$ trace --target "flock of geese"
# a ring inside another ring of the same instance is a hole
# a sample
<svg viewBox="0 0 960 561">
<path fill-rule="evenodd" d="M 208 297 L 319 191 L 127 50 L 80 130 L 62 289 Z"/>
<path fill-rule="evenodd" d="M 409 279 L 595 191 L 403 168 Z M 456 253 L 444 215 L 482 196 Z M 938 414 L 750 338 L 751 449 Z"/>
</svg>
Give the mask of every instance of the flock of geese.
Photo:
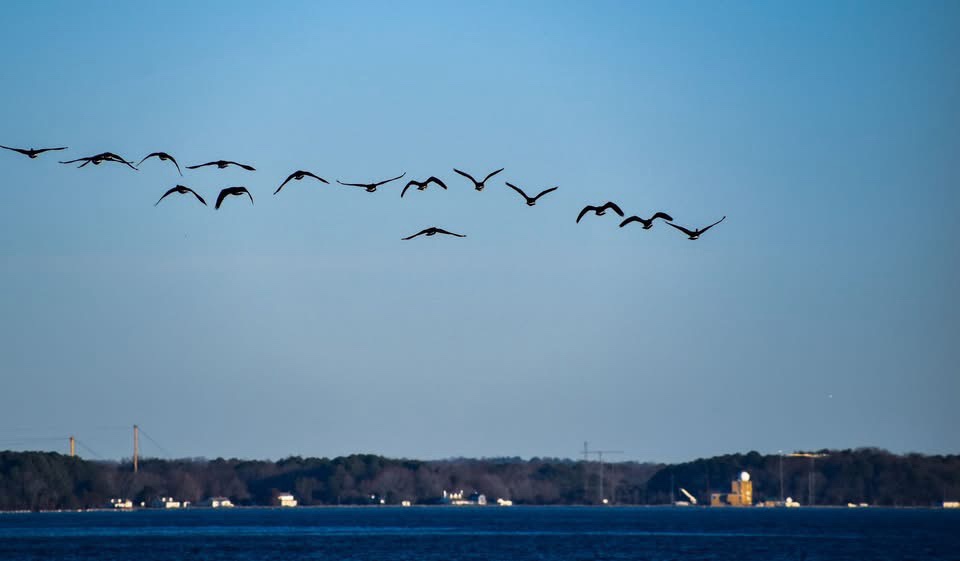
<svg viewBox="0 0 960 561">
<path fill-rule="evenodd" d="M 135 164 L 112 152 L 104 152 L 99 154 L 58 162 L 62 164 L 79 163 L 78 168 L 82 168 L 90 164 L 97 166 L 106 162 L 124 165 L 136 171 L 147 159 L 156 158 L 163 162 L 169 161 L 174 165 L 182 178 L 183 173 L 176 159 L 166 152 L 152 152 Z M 726 216 L 706 227 L 690 229 L 673 223 L 673 218 L 665 212 L 657 212 L 648 218 L 633 215 L 625 218 L 620 224 L 621 228 L 635 222 L 640 223 L 644 230 L 652 229 L 655 220 L 660 219 L 670 226 L 687 235 L 689 240 L 695 240 L 724 220 Z M 603 216 L 609 209 L 624 219 L 625 213 L 612 201 L 599 206 L 588 205 L 581 210 L 576 219 L 577 224 L 586 215 L 592 212 L 597 216 Z M 219 209 L 228 196 L 247 196 L 253 205 L 253 196 L 244 185 L 222 188 L 217 197 L 214 208 Z M 401 199 L 411 186 L 422 192 L 432 184 L 447 191 L 447 186 L 439 177 L 431 176 L 422 181 L 409 180 L 400 192 Z M 329 181 L 306 170 L 297 170 L 286 178 L 272 194 L 276 195 L 290 182 L 309 178 L 329 185 Z M 253 166 L 229 160 L 218 160 L 185 167 L 190 170 L 212 166 L 223 169 L 233 166 L 248 171 L 256 171 Z M 351 183 L 336 180 L 341 186 L 358 187 L 372 193 L 382 186 L 405 177 L 405 172 L 400 175 L 380 181 L 368 183 Z M 557 185 L 546 189 L 532 197 L 515 185 L 505 181 L 505 185 L 520 195 L 528 206 L 535 206 L 540 198 L 558 189 Z M 165 192 L 154 206 L 172 194 L 185 195 L 190 194 L 204 205 L 208 205 L 203 197 L 189 187 L 178 184 Z M 21 154 L 33 159 L 46 152 L 67 150 L 67 147 L 28 149 L 11 147 L 0 145 L 1 148 Z M 482 180 L 478 180 L 468 173 L 455 168 L 454 172 L 470 180 L 476 191 L 483 191 L 486 182 L 505 169 L 501 168 L 487 174 Z M 439 234 L 462 238 L 467 236 L 435 227 L 429 227 L 417 233 L 400 239 L 408 241 L 421 235 L 429 237 Z"/>
</svg>

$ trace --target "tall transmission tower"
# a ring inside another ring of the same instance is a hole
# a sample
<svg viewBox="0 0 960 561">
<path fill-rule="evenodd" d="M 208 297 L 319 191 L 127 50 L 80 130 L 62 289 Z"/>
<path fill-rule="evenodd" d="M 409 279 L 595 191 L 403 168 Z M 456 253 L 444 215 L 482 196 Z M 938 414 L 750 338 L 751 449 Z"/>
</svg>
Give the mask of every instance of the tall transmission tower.
<svg viewBox="0 0 960 561">
<path fill-rule="evenodd" d="M 134 473 L 138 473 L 139 440 L 139 428 L 135 423 L 133 426 L 133 469 Z"/>
<path fill-rule="evenodd" d="M 623 450 L 589 450 L 588 444 L 585 440 L 583 449 L 581 453 L 584 458 L 584 500 L 588 497 L 587 479 L 587 468 L 590 454 L 595 454 L 598 460 L 599 484 L 599 501 L 602 503 L 604 499 L 604 478 L 603 467 L 604 465 L 603 454 L 623 454 Z"/>
<path fill-rule="evenodd" d="M 818 458 L 828 457 L 828 454 L 818 453 L 812 453 L 796 452 L 794 453 L 788 454 L 788 457 L 800 457 L 809 458 L 811 462 L 810 465 L 810 471 L 808 477 L 808 505 L 813 506 L 814 504 L 815 480 L 815 460 Z"/>
</svg>

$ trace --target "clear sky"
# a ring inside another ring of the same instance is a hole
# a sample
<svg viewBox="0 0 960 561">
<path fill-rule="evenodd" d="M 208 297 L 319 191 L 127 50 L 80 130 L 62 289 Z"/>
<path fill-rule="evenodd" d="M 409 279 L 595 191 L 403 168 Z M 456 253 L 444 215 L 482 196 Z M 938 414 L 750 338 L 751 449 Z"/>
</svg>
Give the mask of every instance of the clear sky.
<svg viewBox="0 0 960 561">
<path fill-rule="evenodd" d="M 960 452 L 960 298 L 960 254 L 955 236 L 960 200 L 960 4 L 956 2 L 552 2 L 332 3 L 11 3 L 0 20 L 0 145 L 71 148 L 32 160 L 4 150 L 0 157 L 0 448 L 66 449 L 66 441 L 38 440 L 72 434 L 104 458 L 129 455 L 129 434 L 112 428 L 140 424 L 170 455 L 278 457 L 369 452 L 426 459 L 455 456 L 575 456 L 583 444 L 625 450 L 624 459 L 675 461 L 719 453 L 874 445 L 898 451 Z M 667 226 L 618 228 L 616 215 L 574 221 L 581 206 L 610 200 L 641 216 L 663 209 L 689 227 L 729 218 L 695 243 Z M 150 160 L 138 172 L 112 164 L 75 169 L 56 160 L 112 151 L 136 160 L 160 149 L 187 165 L 223 158 L 253 164 L 257 171 L 202 169 L 179 175 L 168 163 Z M 438 175 L 451 187 L 399 195 L 401 181 L 374 192 L 304 181 L 271 192 L 297 168 L 347 182 Z M 249 185 L 256 205 L 235 197 L 213 211 L 217 191 L 228 185 Z M 532 190 L 561 186 L 530 209 L 503 181 Z M 480 194 L 451 168 L 479 174 L 506 167 Z M 183 197 L 154 202 L 177 182 L 196 188 L 212 206 Z M 428 226 L 444 227 L 469 237 L 399 239 Z M 144 453 L 162 454 L 149 440 Z"/>
</svg>

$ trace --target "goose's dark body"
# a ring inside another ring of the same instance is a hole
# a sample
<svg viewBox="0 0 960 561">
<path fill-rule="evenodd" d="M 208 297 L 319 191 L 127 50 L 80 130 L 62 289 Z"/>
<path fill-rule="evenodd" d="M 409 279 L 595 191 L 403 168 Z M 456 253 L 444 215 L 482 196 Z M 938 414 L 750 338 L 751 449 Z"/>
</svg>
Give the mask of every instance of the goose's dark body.
<svg viewBox="0 0 960 561">
<path fill-rule="evenodd" d="M 163 196 L 159 199 L 155 205 L 156 206 L 165 198 L 169 195 L 176 193 L 181 194 L 185 194 L 189 193 L 194 195 L 196 199 L 200 202 L 205 206 L 207 204 L 203 198 L 193 190 L 191 188 L 181 185 L 177 185 L 165 192 Z"/>
<path fill-rule="evenodd" d="M 430 227 L 408 237 L 402 238 L 404 241 L 413 239 L 421 235 L 424 235 L 428 237 L 431 237 L 437 234 L 441 234 L 453 236 L 461 238 L 466 237 L 465 235 L 458 234 L 442 229 L 434 227 Z"/>
<path fill-rule="evenodd" d="M 576 222 L 579 223 L 583 216 L 592 211 L 598 216 L 603 216 L 607 210 L 612 210 L 621 217 L 625 216 L 623 212 L 614 202 L 608 202 L 598 207 L 589 205 L 583 208 L 577 217 Z"/>
<path fill-rule="evenodd" d="M 219 194 L 215 205 L 215 209 L 219 209 L 224 200 L 228 196 L 241 196 L 245 193 L 250 199 L 252 205 L 253 203 L 253 198 L 245 186 L 235 186 L 222 189 Z"/>
<path fill-rule="evenodd" d="M 138 170 L 131 161 L 128 161 L 118 155 L 111 152 L 105 152 L 93 156 L 80 158 L 67 161 L 60 161 L 61 164 L 69 164 L 79 162 L 84 162 L 77 168 L 82 168 L 89 164 L 98 165 L 103 162 L 112 162 L 124 164 L 134 170 Z"/>
<path fill-rule="evenodd" d="M 137 165 L 138 167 L 143 164 L 143 162 L 152 157 L 156 157 L 161 161 L 168 161 L 173 162 L 180 176 L 184 175 L 183 174 L 175 158 L 167 153 L 163 152 L 153 152 L 142 159 Z"/>
<path fill-rule="evenodd" d="M 671 222 L 667 222 L 667 224 L 687 235 L 689 240 L 697 240 L 701 235 L 705 233 L 713 227 L 725 220 L 726 216 L 723 216 L 720 220 L 706 227 L 699 229 L 690 230 L 684 227 L 676 225 Z"/>
<path fill-rule="evenodd" d="M 239 167 L 248 171 L 255 171 L 255 168 L 252 166 L 232 161 L 219 160 L 191 166 L 187 166 L 187 169 L 196 169 L 209 166 L 215 166 L 219 169 L 224 169 L 231 165 Z"/>
<path fill-rule="evenodd" d="M 416 186 L 418 191 L 422 191 L 426 189 L 431 182 L 435 183 L 445 190 L 447 190 L 447 186 L 438 178 L 434 176 L 431 176 L 422 182 L 414 180 L 409 181 L 402 190 L 401 195 L 401 199 L 407 190 L 412 186 Z"/>
<path fill-rule="evenodd" d="M 325 184 L 329 184 L 328 181 L 308 171 L 302 170 L 297 170 L 286 178 L 277 189 L 274 193 L 274 195 L 278 194 L 285 185 L 292 180 L 299 181 L 306 177 L 310 177 L 319 181 Z"/>
<path fill-rule="evenodd" d="M 629 217 L 620 223 L 621 228 L 633 222 L 639 222 L 643 225 L 643 229 L 648 229 L 652 228 L 654 221 L 659 218 L 668 221 L 672 221 L 673 219 L 669 214 L 662 212 L 656 212 L 651 218 L 647 219 L 642 218 L 635 215 Z"/>
<path fill-rule="evenodd" d="M 490 173 L 481 181 L 477 181 L 474 177 L 467 173 L 458 169 L 454 168 L 453 171 L 471 180 L 474 184 L 475 190 L 479 191 L 483 190 L 485 186 L 485 182 L 495 175 L 503 171 L 505 168 L 501 168 Z"/>
<path fill-rule="evenodd" d="M 547 194 L 558 189 L 556 186 L 542 191 L 534 197 L 529 197 L 523 190 L 508 182 L 505 184 L 522 196 L 525 200 L 527 205 L 531 207 L 535 205 L 538 199 Z"/>
<path fill-rule="evenodd" d="M 371 183 L 347 183 L 337 180 L 337 184 L 338 183 L 345 186 L 351 186 L 360 187 L 364 188 L 367 192 L 375 192 L 378 187 L 385 184 L 396 180 L 401 178 L 405 176 L 405 172 L 400 175 L 393 178 L 387 179 L 382 181 Z"/>
<path fill-rule="evenodd" d="M 11 147 L 0 145 L 1 148 L 19 153 L 33 159 L 37 158 L 41 154 L 48 151 L 58 151 L 67 149 L 67 147 L 44 148 L 38 149 L 26 149 Z"/>
</svg>

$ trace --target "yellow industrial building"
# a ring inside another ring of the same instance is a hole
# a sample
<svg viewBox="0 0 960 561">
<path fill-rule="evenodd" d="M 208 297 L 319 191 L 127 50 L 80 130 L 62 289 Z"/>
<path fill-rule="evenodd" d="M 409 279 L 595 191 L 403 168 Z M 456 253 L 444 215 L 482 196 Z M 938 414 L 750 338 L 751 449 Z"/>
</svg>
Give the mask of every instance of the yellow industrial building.
<svg viewBox="0 0 960 561">
<path fill-rule="evenodd" d="M 710 502 L 711 506 L 753 506 L 752 482 L 748 472 L 742 472 L 739 479 L 731 482 L 731 492 L 727 493 L 712 493 Z"/>
</svg>

